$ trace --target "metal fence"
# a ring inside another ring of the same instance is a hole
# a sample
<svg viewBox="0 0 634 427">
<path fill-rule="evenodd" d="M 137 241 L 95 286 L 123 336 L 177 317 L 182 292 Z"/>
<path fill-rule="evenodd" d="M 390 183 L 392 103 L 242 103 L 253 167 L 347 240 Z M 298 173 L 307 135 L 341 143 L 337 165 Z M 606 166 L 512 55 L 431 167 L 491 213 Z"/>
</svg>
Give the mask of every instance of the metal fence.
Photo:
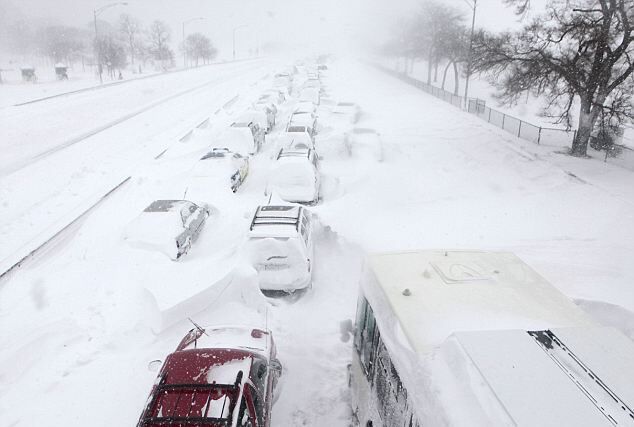
<svg viewBox="0 0 634 427">
<path fill-rule="evenodd" d="M 486 101 L 475 98 L 469 98 L 467 104 L 467 111 L 488 122 L 516 136 L 521 139 L 541 145 L 564 148 L 570 148 L 576 135 L 576 130 L 570 131 L 563 129 L 544 127 L 538 126 L 486 106 Z M 397 71 L 378 64 L 374 64 L 377 68 L 459 108 L 464 108 L 464 97 L 452 93 L 414 78 L 401 71 Z M 634 170 L 634 150 L 620 144 L 614 144 L 610 150 L 603 150 L 604 161 L 620 165 L 622 167 Z M 599 152 L 589 147 L 589 150 Z"/>
<path fill-rule="evenodd" d="M 576 131 L 567 131 L 563 129 L 540 127 L 486 106 L 486 101 L 474 98 L 469 98 L 467 105 L 467 111 L 492 124 L 520 138 L 537 144 L 551 146 L 566 148 L 570 147 L 575 136 Z M 414 78 L 402 72 L 393 70 L 383 66 L 375 64 L 378 68 L 426 92 L 459 108 L 464 107 L 464 97 L 452 93 Z"/>
<path fill-rule="evenodd" d="M 563 129 L 551 128 L 538 126 L 486 106 L 486 104 L 484 100 L 470 98 L 467 107 L 467 111 L 492 124 L 516 136 L 521 139 L 538 144 L 566 148 L 570 147 L 577 131 L 567 131 Z"/>
</svg>

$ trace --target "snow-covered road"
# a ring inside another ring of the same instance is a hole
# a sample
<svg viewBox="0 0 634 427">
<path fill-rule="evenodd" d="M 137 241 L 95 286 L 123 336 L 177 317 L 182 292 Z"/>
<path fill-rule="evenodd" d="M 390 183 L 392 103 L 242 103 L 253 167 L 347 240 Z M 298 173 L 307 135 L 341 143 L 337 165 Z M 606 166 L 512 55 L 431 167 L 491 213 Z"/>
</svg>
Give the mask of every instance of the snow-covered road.
<svg viewBox="0 0 634 427">
<path fill-rule="evenodd" d="M 171 74 L 153 79 L 132 82 L 91 93 L 84 93 L 42 103 L 2 110 L 0 114 L 17 116 L 21 119 L 8 126 L 8 138 L 2 138 L 3 162 L 16 170 L 0 178 L 0 271 L 5 271 L 49 238 L 58 230 L 77 216 L 132 173 L 141 161 L 153 158 L 195 125 L 211 115 L 224 104 L 264 76 L 262 61 L 220 65 L 216 67 L 194 70 L 189 74 Z M 60 150 L 70 135 L 89 133 L 121 117 L 125 118 L 139 111 L 143 112 Z M 32 153 L 46 153 L 50 155 L 23 163 Z M 66 122 L 57 123 L 60 116 Z"/>
<path fill-rule="evenodd" d="M 236 195 L 216 197 L 217 213 L 187 257 L 175 264 L 160 254 L 129 248 L 120 237 L 125 226 L 152 200 L 179 196 L 184 176 L 206 147 L 195 138 L 185 144 L 175 140 L 239 91 L 242 99 L 233 106 L 236 113 L 271 83 L 259 79 L 274 70 L 276 63 L 259 64 L 218 77 L 220 83 L 151 110 L 86 142 L 61 151 L 42 161 L 42 169 L 2 182 L 0 224 L 5 231 L 21 220 L 29 200 L 46 199 L 51 190 L 39 190 L 43 183 L 57 189 L 49 206 L 73 206 L 78 197 L 98 192 L 116 176 L 132 175 L 132 180 L 0 285 L 0 425 L 27 426 L 56 422 L 67 425 L 134 425 L 156 375 L 146 369 L 149 360 L 165 358 L 189 328 L 188 316 L 202 323 L 264 322 L 273 332 L 284 369 L 279 398 L 273 409 L 273 426 L 315 425 L 342 426 L 349 425 L 346 367 L 351 355 L 351 344 L 339 334 L 340 321 L 353 317 L 363 252 L 423 248 L 471 248 L 512 250 L 566 294 L 582 301 L 593 313 L 624 328 L 634 312 L 634 268 L 629 261 L 634 253 L 634 191 L 631 172 L 597 162 L 574 159 L 519 140 L 364 64 L 340 61 L 331 64 L 323 83 L 335 100 L 357 102 L 363 111 L 359 127 L 376 129 L 383 137 L 385 161 L 347 155 L 339 144 L 347 126 L 328 121 L 332 118 L 323 111 L 319 119 L 325 128 L 317 141 L 323 173 L 322 203 L 310 209 L 317 215 L 314 288 L 297 300 L 268 300 L 259 295 L 252 271 L 240 265 L 240 245 L 255 207 L 262 201 L 276 130 L 263 153 L 251 159 L 251 173 Z M 231 115 L 212 116 L 210 134 L 226 125 Z M 607 317 L 605 303 L 621 306 L 617 319 Z M 51 219 L 46 212 L 28 219 L 34 227 Z M 282 109 L 277 124 L 283 124 L 292 106 Z M 170 144 L 168 151 L 158 161 L 152 158 Z M 186 85 L 196 86 L 201 81 L 193 77 Z M 42 174 L 59 169 L 60 177 Z M 2 242 L 2 254 L 12 250 Z"/>
</svg>

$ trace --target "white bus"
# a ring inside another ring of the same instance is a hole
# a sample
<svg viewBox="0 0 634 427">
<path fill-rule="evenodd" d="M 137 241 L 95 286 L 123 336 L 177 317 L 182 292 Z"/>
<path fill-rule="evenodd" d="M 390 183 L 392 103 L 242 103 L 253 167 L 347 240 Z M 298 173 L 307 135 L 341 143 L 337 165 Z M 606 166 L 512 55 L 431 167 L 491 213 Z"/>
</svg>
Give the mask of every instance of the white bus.
<svg viewBox="0 0 634 427">
<path fill-rule="evenodd" d="M 401 427 L 428 426 L 587 426 L 634 425 L 634 343 L 615 329 L 599 326 L 583 311 L 513 254 L 469 251 L 419 251 L 370 255 L 367 260 L 358 302 L 350 377 L 354 420 L 357 425 Z"/>
</svg>

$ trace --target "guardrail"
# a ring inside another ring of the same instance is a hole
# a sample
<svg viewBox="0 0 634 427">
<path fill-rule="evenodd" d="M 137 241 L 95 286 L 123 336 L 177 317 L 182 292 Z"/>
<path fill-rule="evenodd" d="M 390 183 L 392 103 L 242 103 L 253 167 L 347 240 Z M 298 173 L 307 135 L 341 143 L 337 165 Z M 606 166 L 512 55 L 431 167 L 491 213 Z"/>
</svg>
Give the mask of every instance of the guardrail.
<svg viewBox="0 0 634 427">
<path fill-rule="evenodd" d="M 0 262 L 0 280 L 5 279 L 13 271 L 18 268 L 27 260 L 34 256 L 39 251 L 60 236 L 67 230 L 83 218 L 106 199 L 128 182 L 132 178 L 128 176 L 102 195 L 94 202 L 90 204 L 77 216 L 72 220 L 59 229 L 50 231 L 50 235 L 44 237 L 44 241 L 29 251 L 26 255 L 22 256 L 18 255 L 16 259 L 5 259 Z"/>
</svg>

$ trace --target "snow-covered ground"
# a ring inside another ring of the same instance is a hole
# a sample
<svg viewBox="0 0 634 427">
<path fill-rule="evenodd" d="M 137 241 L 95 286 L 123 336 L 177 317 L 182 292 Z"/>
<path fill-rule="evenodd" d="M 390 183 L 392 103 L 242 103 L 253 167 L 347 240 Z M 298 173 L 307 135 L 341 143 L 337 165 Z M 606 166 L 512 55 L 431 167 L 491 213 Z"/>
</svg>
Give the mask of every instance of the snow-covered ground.
<svg viewBox="0 0 634 427">
<path fill-rule="evenodd" d="M 344 147 L 343 136 L 351 127 L 322 109 L 318 112 L 322 129 L 316 143 L 322 158 L 322 203 L 309 209 L 319 218 L 315 234 L 315 265 L 313 289 L 295 299 L 266 299 L 258 293 L 254 270 L 242 264 L 240 247 L 256 205 L 265 202 L 264 191 L 276 139 L 292 108 L 292 100 L 283 107 L 263 152 L 251 158 L 250 175 L 237 193 L 211 195 L 215 213 L 189 254 L 177 263 L 160 254 L 129 247 L 122 239 L 123 230 L 150 201 L 181 196 L 187 174 L 213 138 L 271 82 L 263 77 L 281 65 L 267 60 L 252 64 L 228 64 L 226 68 L 183 74 L 167 86 L 146 79 L 134 94 L 123 85 L 100 91 L 100 98 L 68 98 L 23 114 L 19 125 L 2 121 L 14 138 L 29 142 L 27 132 L 37 132 L 26 157 L 18 148 L 8 165 L 21 167 L 0 179 L 1 255 L 28 241 L 28 230 L 72 216 L 73 207 L 124 176 L 132 179 L 0 283 L 0 425 L 25 426 L 54 423 L 70 425 L 134 425 L 156 375 L 147 369 L 148 361 L 165 358 L 191 326 L 187 316 L 201 323 L 260 323 L 272 329 L 284 371 L 272 417 L 274 426 L 316 425 L 347 426 L 350 422 L 346 367 L 351 357 L 351 344 L 340 336 L 340 321 L 353 317 L 364 252 L 425 248 L 470 248 L 511 250 L 601 321 L 617 326 L 634 339 L 634 268 L 630 262 L 634 248 L 634 203 L 633 172 L 607 164 L 576 159 L 518 139 L 369 66 L 343 60 L 330 64 L 323 83 L 334 100 L 357 102 L 363 111 L 357 127 L 376 129 L 382 137 L 384 161 Z M 141 114 L 91 138 L 31 163 L 28 156 L 57 146 L 73 134 L 102 125 L 113 118 L 95 118 L 104 105 L 126 105 L 119 115 L 205 82 L 211 83 Z M 67 133 L 54 127 L 54 110 L 62 108 L 62 117 L 77 111 L 93 119 L 69 120 Z M 211 124 L 182 143 L 177 138 L 208 116 Z M 229 109 L 213 114 L 238 92 L 240 97 Z M 49 146 L 47 131 L 57 136 Z"/>
</svg>

